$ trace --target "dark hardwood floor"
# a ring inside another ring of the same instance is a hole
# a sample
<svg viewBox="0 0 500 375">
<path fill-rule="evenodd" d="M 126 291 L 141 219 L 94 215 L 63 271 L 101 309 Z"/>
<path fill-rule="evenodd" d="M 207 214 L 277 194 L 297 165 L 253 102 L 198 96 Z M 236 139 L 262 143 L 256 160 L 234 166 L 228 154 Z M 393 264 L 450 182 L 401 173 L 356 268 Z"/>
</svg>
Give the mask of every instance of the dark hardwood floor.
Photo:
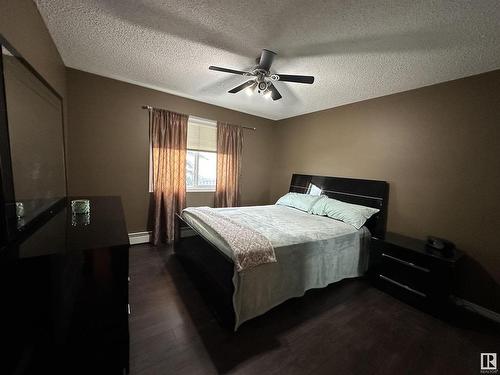
<svg viewBox="0 0 500 375">
<path fill-rule="evenodd" d="M 345 280 L 324 289 L 310 291 L 303 297 L 290 300 L 264 315 L 242 325 L 238 332 L 234 333 L 220 327 L 170 249 L 140 245 L 130 248 L 130 300 L 131 306 L 130 329 L 130 358 L 131 374 L 279 374 L 480 374 L 480 352 L 500 352 L 500 330 L 498 326 L 466 313 L 457 315 L 451 322 L 446 322 L 413 308 L 370 286 L 366 281 L 359 279 Z"/>
</svg>

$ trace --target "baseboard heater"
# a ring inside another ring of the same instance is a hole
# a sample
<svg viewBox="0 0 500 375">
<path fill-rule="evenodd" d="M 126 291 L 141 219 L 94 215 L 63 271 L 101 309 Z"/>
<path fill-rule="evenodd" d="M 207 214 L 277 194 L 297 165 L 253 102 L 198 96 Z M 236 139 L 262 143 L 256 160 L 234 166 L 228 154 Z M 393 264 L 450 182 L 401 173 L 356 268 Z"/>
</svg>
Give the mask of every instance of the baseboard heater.
<svg viewBox="0 0 500 375">
<path fill-rule="evenodd" d="M 145 231 L 141 232 L 136 232 L 130 233 L 128 234 L 129 238 L 130 245 L 134 245 L 138 244 L 149 243 L 151 242 L 152 235 L 152 231 Z"/>
<path fill-rule="evenodd" d="M 152 239 L 152 232 L 150 231 L 145 231 L 141 232 L 136 232 L 130 233 L 128 234 L 129 238 L 130 245 L 135 245 L 139 244 L 150 243 Z M 196 234 L 191 228 L 187 227 L 182 227 L 180 230 L 180 234 L 181 238 L 190 237 L 196 235 Z"/>
</svg>

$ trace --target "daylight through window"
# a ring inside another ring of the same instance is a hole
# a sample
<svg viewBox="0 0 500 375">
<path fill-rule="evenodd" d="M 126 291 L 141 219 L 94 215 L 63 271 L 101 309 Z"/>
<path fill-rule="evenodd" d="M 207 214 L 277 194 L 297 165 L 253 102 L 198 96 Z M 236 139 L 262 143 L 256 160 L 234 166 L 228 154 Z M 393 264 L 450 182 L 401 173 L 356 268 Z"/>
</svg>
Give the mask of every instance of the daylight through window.
<svg viewBox="0 0 500 375">
<path fill-rule="evenodd" d="M 212 121 L 190 116 L 188 123 L 188 132 L 186 166 L 186 187 L 187 191 L 215 191 L 216 179 L 216 165 L 217 159 L 216 148 L 217 130 L 215 121 Z"/>
</svg>

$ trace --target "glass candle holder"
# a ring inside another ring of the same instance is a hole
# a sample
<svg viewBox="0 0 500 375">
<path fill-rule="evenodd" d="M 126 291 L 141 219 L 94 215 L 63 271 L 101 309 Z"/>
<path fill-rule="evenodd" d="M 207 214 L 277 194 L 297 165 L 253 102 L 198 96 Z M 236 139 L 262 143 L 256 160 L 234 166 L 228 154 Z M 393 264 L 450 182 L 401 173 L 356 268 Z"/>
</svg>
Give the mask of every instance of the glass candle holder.
<svg viewBox="0 0 500 375">
<path fill-rule="evenodd" d="M 16 202 L 16 215 L 18 219 L 24 217 L 25 212 L 24 208 L 24 204 L 21 202 Z"/>
<path fill-rule="evenodd" d="M 75 214 L 89 214 L 90 212 L 90 201 L 87 199 L 79 199 L 77 200 L 72 200 L 71 203 L 72 213 Z"/>
</svg>

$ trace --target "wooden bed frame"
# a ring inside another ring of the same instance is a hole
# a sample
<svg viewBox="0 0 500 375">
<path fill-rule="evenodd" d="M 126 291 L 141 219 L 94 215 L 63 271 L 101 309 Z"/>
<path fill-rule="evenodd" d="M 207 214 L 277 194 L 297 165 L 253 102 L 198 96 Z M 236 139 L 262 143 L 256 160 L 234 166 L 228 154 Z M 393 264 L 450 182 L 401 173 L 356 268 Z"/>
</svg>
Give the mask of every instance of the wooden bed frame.
<svg viewBox="0 0 500 375">
<path fill-rule="evenodd" d="M 196 229 L 191 227 L 178 216 L 179 227 L 190 227 L 197 235 L 184 238 L 179 237 L 174 246 L 174 251 L 195 284 L 221 324 L 233 330 L 235 322 L 235 316 L 233 306 L 233 298 L 234 288 L 232 280 L 235 271 L 233 260 L 201 236 Z M 322 194 L 345 202 L 363 205 L 380 209 L 379 213 L 370 218 L 365 225 L 370 231 L 373 237 L 384 238 L 386 230 L 389 184 L 383 181 L 307 175 L 301 174 L 293 174 L 289 188 L 289 192 L 308 193 L 314 193 L 320 189 Z"/>
</svg>

